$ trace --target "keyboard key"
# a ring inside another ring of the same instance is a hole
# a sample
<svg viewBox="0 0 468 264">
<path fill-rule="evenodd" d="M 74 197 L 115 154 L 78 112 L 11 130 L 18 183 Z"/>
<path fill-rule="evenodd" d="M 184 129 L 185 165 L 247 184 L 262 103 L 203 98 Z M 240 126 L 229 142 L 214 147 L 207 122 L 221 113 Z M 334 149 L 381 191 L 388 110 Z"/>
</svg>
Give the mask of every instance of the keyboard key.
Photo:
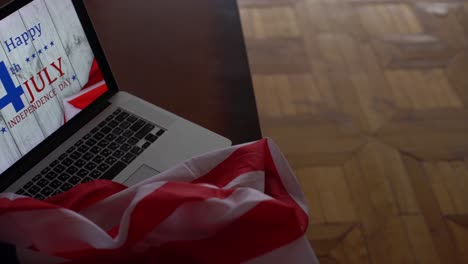
<svg viewBox="0 0 468 264">
<path fill-rule="evenodd" d="M 91 132 L 92 133 L 94 134 L 98 132 L 100 130 L 98 129 L 100 128 L 96 127 L 92 129 Z"/>
<path fill-rule="evenodd" d="M 64 192 L 68 191 L 70 189 L 73 187 L 70 183 L 64 183 L 59 189 Z"/>
<path fill-rule="evenodd" d="M 121 113 L 123 111 L 119 109 L 116 110 L 113 112 L 113 115 L 117 115 Z"/>
<path fill-rule="evenodd" d="M 26 183 L 23 187 L 24 189 L 28 189 L 34 184 L 32 182 L 30 182 Z"/>
<path fill-rule="evenodd" d="M 151 124 L 146 124 L 143 128 L 136 133 L 134 137 L 139 138 L 137 139 L 141 139 L 143 138 L 150 132 L 155 128 L 155 126 Z"/>
<path fill-rule="evenodd" d="M 77 174 L 77 176 L 81 177 L 82 178 L 88 175 L 89 173 L 90 172 L 85 169 L 81 169 Z"/>
<path fill-rule="evenodd" d="M 116 120 L 121 122 L 125 120 L 129 115 L 129 114 L 125 112 L 122 112 L 115 117 Z"/>
<path fill-rule="evenodd" d="M 128 139 L 122 136 L 119 136 L 115 141 L 116 143 L 121 144 L 125 143 L 127 140 Z"/>
<path fill-rule="evenodd" d="M 115 142 L 112 142 L 107 148 L 114 151 L 115 150 L 119 148 L 120 146 L 121 145 Z"/>
<path fill-rule="evenodd" d="M 81 140 L 77 141 L 74 145 L 74 146 L 78 147 L 82 145 L 84 142 L 83 140 Z"/>
<path fill-rule="evenodd" d="M 102 156 L 106 157 L 112 154 L 112 151 L 108 149 L 104 149 L 101 153 Z"/>
<path fill-rule="evenodd" d="M 69 179 L 68 180 L 69 183 L 73 185 L 74 185 L 78 184 L 81 180 L 83 178 L 81 178 L 77 176 L 74 176 Z"/>
<path fill-rule="evenodd" d="M 64 165 L 58 164 L 60 165 L 57 165 L 54 169 L 55 172 L 60 174 L 61 173 L 65 171 L 66 167 L 62 166 Z"/>
<path fill-rule="evenodd" d="M 102 172 L 105 172 L 110 166 L 104 163 L 102 165 L 101 163 L 98 167 L 98 170 Z"/>
<path fill-rule="evenodd" d="M 90 162 L 86 164 L 85 169 L 89 170 L 90 171 L 91 171 L 97 167 L 97 164 Z"/>
<path fill-rule="evenodd" d="M 125 152 L 129 151 L 132 147 L 132 146 L 128 144 L 125 144 L 121 146 L 120 149 L 121 150 Z"/>
<path fill-rule="evenodd" d="M 47 174 L 50 170 L 51 172 L 51 168 L 49 167 L 44 168 L 41 172 L 43 174 Z"/>
<path fill-rule="evenodd" d="M 129 144 L 132 145 L 136 145 L 139 141 L 139 139 L 138 139 L 134 137 L 127 140 L 128 145 Z"/>
<path fill-rule="evenodd" d="M 118 158 L 122 157 L 125 153 L 122 151 L 119 150 L 115 151 L 112 155 L 113 157 Z"/>
<path fill-rule="evenodd" d="M 99 155 L 95 157 L 95 159 L 94 157 L 92 161 L 99 164 L 99 163 L 103 162 L 105 158 L 103 156 Z"/>
<path fill-rule="evenodd" d="M 47 174 L 45 176 L 46 179 L 51 180 L 55 179 L 58 175 L 58 174 L 52 171 Z"/>
<path fill-rule="evenodd" d="M 94 170 L 96 171 L 92 171 L 90 175 L 91 177 L 95 179 L 99 178 L 102 174 L 100 171 Z"/>
<path fill-rule="evenodd" d="M 33 195 L 33 196 L 37 194 L 41 189 L 37 186 L 34 185 L 27 190 L 29 194 Z"/>
<path fill-rule="evenodd" d="M 116 176 L 126 167 L 126 164 L 122 162 L 119 161 L 111 167 L 101 178 L 102 179 L 108 180 L 112 180 Z"/>
<path fill-rule="evenodd" d="M 98 144 L 98 146 L 103 148 L 110 144 L 110 142 L 106 140 L 101 140 Z"/>
<path fill-rule="evenodd" d="M 90 152 L 94 154 L 97 154 L 102 151 L 102 148 L 98 146 L 93 146 L 95 147 L 91 148 Z"/>
<path fill-rule="evenodd" d="M 99 123 L 98 126 L 99 127 L 103 127 L 108 123 L 105 121 L 103 121 Z"/>
<path fill-rule="evenodd" d="M 102 137 L 103 139 L 105 135 L 103 133 L 99 132 L 97 133 L 92 137 L 97 141 L 98 141 L 102 139 Z"/>
<path fill-rule="evenodd" d="M 73 152 L 73 150 L 74 152 L 76 148 L 75 147 L 71 147 L 65 152 L 69 154 Z"/>
<path fill-rule="evenodd" d="M 49 166 L 50 168 L 54 167 L 59 164 L 59 161 L 57 160 L 53 161 Z"/>
<path fill-rule="evenodd" d="M 84 154 L 82 158 L 87 161 L 91 160 L 94 156 L 95 155 L 89 152 L 85 154 L 85 156 Z"/>
<path fill-rule="evenodd" d="M 145 138 L 147 140 L 152 143 L 154 143 L 158 138 L 157 136 L 152 134 L 148 134 Z"/>
<path fill-rule="evenodd" d="M 165 132 L 165 130 L 161 129 L 155 134 L 158 136 L 158 137 L 163 135 Z"/>
<path fill-rule="evenodd" d="M 119 135 L 123 133 L 124 131 L 125 130 L 119 127 L 116 127 L 116 129 L 115 127 L 113 131 L 112 129 L 112 133 L 116 135 Z"/>
<path fill-rule="evenodd" d="M 143 149 L 147 149 L 151 144 L 150 142 L 145 142 L 142 146 Z"/>
<path fill-rule="evenodd" d="M 40 174 L 36 175 L 32 180 L 33 183 L 34 181 L 34 183 L 38 181 L 44 177 Z"/>
<path fill-rule="evenodd" d="M 96 144 L 97 142 L 97 141 L 91 138 L 92 139 L 87 140 L 86 145 L 90 146 L 90 147 Z"/>
<path fill-rule="evenodd" d="M 83 167 L 86 163 L 86 161 L 82 159 L 79 160 L 74 163 L 75 166 L 79 168 Z"/>
<path fill-rule="evenodd" d="M 129 138 L 133 136 L 134 134 L 134 132 L 129 130 L 125 130 L 125 131 L 122 135 L 127 138 Z"/>
<path fill-rule="evenodd" d="M 90 177 L 86 177 L 80 182 L 85 183 L 90 182 L 94 180 L 94 179 Z"/>
<path fill-rule="evenodd" d="M 117 162 L 117 159 L 113 157 L 108 157 L 105 161 L 107 164 L 112 165 L 116 162 Z"/>
<path fill-rule="evenodd" d="M 21 189 L 17 191 L 16 194 L 21 195 L 25 195 L 26 193 L 27 192 L 23 189 Z"/>
<path fill-rule="evenodd" d="M 125 121 L 121 123 L 120 122 L 119 127 L 120 127 L 124 129 L 125 129 L 131 126 L 131 123 L 130 123 L 126 121 Z"/>
<path fill-rule="evenodd" d="M 112 141 L 118 137 L 114 134 L 111 133 L 109 134 L 104 138 L 107 139 L 105 140 Z"/>
<path fill-rule="evenodd" d="M 109 122 L 110 121 L 113 119 L 114 119 L 115 116 L 112 114 L 110 115 L 107 117 L 106 117 L 105 121 Z"/>
<path fill-rule="evenodd" d="M 66 159 L 62 161 L 62 165 L 67 166 L 69 166 L 74 163 L 72 162 L 75 161 L 69 158 L 66 158 Z"/>
<path fill-rule="evenodd" d="M 76 173 L 79 169 L 77 167 L 73 166 L 69 167 L 66 171 L 68 173 L 72 175 Z"/>
<path fill-rule="evenodd" d="M 128 122 L 133 123 L 139 119 L 135 116 L 133 115 L 130 115 L 127 119 Z"/>
<path fill-rule="evenodd" d="M 119 123 L 117 121 L 113 120 L 109 122 L 108 125 L 108 126 L 113 127 L 115 127 L 119 125 Z"/>
<path fill-rule="evenodd" d="M 139 120 L 132 125 L 129 129 L 133 131 L 133 132 L 137 132 L 139 130 L 146 124 L 148 123 L 146 122 L 145 121 L 140 119 L 141 120 Z"/>
<path fill-rule="evenodd" d="M 54 191 L 53 189 L 49 187 L 45 187 L 40 193 L 41 194 L 45 196 L 45 197 L 49 197 Z"/>
<path fill-rule="evenodd" d="M 50 182 L 50 186 L 55 189 L 61 186 L 62 184 L 62 182 L 58 180 L 54 180 L 51 184 Z"/>
<path fill-rule="evenodd" d="M 128 153 L 122 157 L 122 160 L 127 163 L 129 163 L 133 161 L 136 157 L 136 156 L 130 153 Z"/>
<path fill-rule="evenodd" d="M 67 156 L 67 154 L 65 153 L 63 154 L 57 159 L 61 160 L 65 159 Z"/>
<path fill-rule="evenodd" d="M 85 153 L 89 150 L 90 147 L 86 145 L 83 145 L 79 147 L 78 150 L 80 152 L 84 154 Z"/>
<path fill-rule="evenodd" d="M 65 173 L 60 174 L 57 178 L 59 180 L 62 182 L 66 182 L 71 176 Z"/>
<path fill-rule="evenodd" d="M 82 153 L 78 151 L 73 152 L 72 155 L 71 153 L 69 157 L 74 160 L 79 159 L 82 155 Z"/>
<path fill-rule="evenodd" d="M 91 135 L 93 134 L 89 133 L 87 134 L 82 138 L 85 140 L 87 140 L 91 138 L 93 136 Z"/>
<path fill-rule="evenodd" d="M 143 149 L 136 146 L 132 148 L 131 153 L 136 154 L 134 155 L 138 155 L 142 153 L 143 151 Z"/>
<path fill-rule="evenodd" d="M 36 184 L 38 186 L 42 188 L 48 185 L 49 183 L 49 181 L 45 179 L 43 179 L 39 180 Z"/>
<path fill-rule="evenodd" d="M 112 130 L 112 128 L 107 126 L 106 126 L 101 129 L 101 133 L 106 134 L 110 133 Z"/>
</svg>

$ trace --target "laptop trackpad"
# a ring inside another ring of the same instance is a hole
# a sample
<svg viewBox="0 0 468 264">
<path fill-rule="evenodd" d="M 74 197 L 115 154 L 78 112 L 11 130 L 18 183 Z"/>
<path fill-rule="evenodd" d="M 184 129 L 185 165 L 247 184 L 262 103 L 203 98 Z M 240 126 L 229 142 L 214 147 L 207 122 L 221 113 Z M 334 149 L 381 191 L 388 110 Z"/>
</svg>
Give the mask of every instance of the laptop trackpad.
<svg viewBox="0 0 468 264">
<path fill-rule="evenodd" d="M 134 185 L 159 173 L 161 173 L 160 172 L 144 164 L 135 171 L 124 183 L 125 185 L 130 186 Z"/>
</svg>

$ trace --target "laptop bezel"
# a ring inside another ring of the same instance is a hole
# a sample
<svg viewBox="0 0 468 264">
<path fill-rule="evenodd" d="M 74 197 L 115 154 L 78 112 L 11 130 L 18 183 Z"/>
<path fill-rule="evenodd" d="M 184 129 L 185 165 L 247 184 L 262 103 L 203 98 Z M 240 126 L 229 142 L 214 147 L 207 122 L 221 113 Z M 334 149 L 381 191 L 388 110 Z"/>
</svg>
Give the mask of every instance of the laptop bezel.
<svg viewBox="0 0 468 264">
<path fill-rule="evenodd" d="M 118 87 L 96 33 L 87 12 L 84 1 L 80 0 L 72 0 L 73 5 L 83 28 L 94 55 L 103 75 L 105 81 L 109 89 L 106 93 L 101 96 L 71 120 L 65 124 L 50 136 L 11 166 L 0 175 L 0 191 L 3 191 L 20 178 L 32 168 L 38 164 L 41 160 L 52 152 L 75 133 L 94 118 L 98 114 L 110 105 L 108 101 L 114 94 L 118 92 Z M 17 11 L 35 0 L 13 0 L 0 8 L 0 21 Z"/>
</svg>

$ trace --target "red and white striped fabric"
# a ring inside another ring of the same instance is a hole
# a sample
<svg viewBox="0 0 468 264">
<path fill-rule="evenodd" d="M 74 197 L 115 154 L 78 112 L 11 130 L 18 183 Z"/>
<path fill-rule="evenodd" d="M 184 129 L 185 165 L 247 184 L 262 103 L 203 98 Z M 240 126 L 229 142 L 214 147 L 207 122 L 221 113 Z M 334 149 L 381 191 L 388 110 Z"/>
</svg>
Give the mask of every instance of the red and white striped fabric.
<svg viewBox="0 0 468 264">
<path fill-rule="evenodd" d="M 242 263 L 256 264 L 271 263 L 309 264 L 318 262 L 305 236 L 308 223 L 307 207 L 302 192 L 287 162 L 273 141 L 266 139 L 256 142 L 215 151 L 192 159 L 131 187 L 127 187 L 111 181 L 96 181 L 80 185 L 65 193 L 44 201 L 40 201 L 8 193 L 0 194 L 0 240 L 14 246 L 19 263 L 113 263 Z"/>
</svg>

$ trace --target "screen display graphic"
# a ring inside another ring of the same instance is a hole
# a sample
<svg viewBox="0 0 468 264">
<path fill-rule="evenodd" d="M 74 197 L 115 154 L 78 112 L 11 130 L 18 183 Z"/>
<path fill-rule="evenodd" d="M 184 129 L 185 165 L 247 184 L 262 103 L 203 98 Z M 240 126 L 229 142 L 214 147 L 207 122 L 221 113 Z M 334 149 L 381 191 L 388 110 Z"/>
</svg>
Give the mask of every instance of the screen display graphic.
<svg viewBox="0 0 468 264">
<path fill-rule="evenodd" d="M 108 90 L 71 0 L 35 0 L 11 15 L 0 21 L 0 105 L 0 173 L 3 172 Z"/>
</svg>

